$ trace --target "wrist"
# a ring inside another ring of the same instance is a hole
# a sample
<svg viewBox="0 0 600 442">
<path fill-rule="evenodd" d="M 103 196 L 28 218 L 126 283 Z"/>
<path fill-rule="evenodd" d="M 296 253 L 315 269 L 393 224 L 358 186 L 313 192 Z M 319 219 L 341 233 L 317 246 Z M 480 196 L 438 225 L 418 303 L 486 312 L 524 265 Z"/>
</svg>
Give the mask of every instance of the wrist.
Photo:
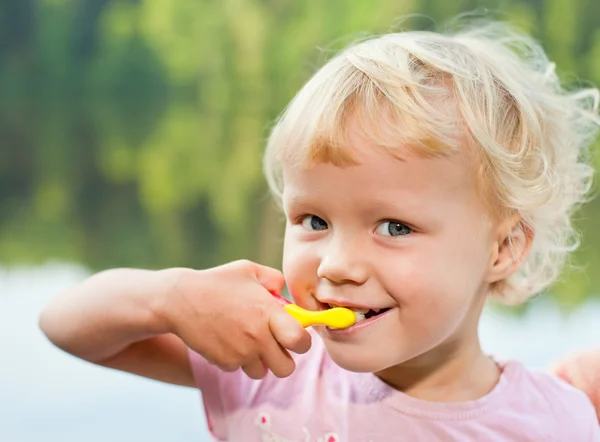
<svg viewBox="0 0 600 442">
<path fill-rule="evenodd" d="M 169 333 L 177 334 L 177 328 L 178 320 L 181 316 L 182 303 L 185 298 L 182 294 L 186 291 L 182 288 L 190 272 L 197 272 L 196 270 L 185 268 L 169 268 L 167 269 L 159 270 L 155 272 L 155 277 L 151 291 L 149 308 L 158 332 L 162 334 Z"/>
</svg>

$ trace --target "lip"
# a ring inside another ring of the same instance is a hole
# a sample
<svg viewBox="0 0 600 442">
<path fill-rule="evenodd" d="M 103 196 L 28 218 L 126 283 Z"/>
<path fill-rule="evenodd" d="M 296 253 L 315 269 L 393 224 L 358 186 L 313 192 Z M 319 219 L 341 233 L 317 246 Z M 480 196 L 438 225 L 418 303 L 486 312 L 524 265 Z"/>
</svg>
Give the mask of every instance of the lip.
<svg viewBox="0 0 600 442">
<path fill-rule="evenodd" d="M 316 299 L 320 304 L 319 308 L 322 310 L 326 310 L 330 308 L 328 304 L 333 304 L 337 306 L 342 307 L 353 309 L 376 310 L 382 310 L 386 308 L 391 309 L 393 308 L 393 306 L 381 307 L 362 305 L 337 299 L 328 298 L 326 299 Z"/>
<path fill-rule="evenodd" d="M 356 323 L 350 327 L 345 329 L 332 329 L 328 327 L 324 327 L 327 333 L 332 337 L 343 337 L 353 335 L 374 324 L 381 320 L 392 312 L 397 308 L 395 307 L 391 307 L 387 311 L 375 316 Z"/>
</svg>

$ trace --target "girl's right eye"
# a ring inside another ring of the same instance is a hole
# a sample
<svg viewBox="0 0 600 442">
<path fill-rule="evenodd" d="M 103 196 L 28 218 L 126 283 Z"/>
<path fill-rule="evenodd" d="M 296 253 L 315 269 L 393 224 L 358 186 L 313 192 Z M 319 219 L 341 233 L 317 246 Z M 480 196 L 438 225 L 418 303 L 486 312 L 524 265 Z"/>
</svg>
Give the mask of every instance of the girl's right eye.
<svg viewBox="0 0 600 442">
<path fill-rule="evenodd" d="M 321 218 L 317 216 L 313 215 L 308 215 L 302 218 L 302 226 L 309 230 L 313 230 L 317 231 L 326 230 L 328 227 L 327 223 Z"/>
</svg>

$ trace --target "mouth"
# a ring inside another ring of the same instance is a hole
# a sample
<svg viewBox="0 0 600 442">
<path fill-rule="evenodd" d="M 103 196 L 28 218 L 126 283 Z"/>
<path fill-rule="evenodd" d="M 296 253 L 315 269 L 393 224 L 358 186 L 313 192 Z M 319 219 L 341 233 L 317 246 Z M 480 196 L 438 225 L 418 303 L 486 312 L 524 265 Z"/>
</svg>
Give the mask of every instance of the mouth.
<svg viewBox="0 0 600 442">
<path fill-rule="evenodd" d="M 346 308 L 351 310 L 355 313 L 356 317 L 356 323 L 358 323 L 375 317 L 387 312 L 391 308 L 362 308 L 351 306 L 339 305 L 331 303 L 326 304 L 330 308 L 334 308 L 341 307 Z"/>
</svg>

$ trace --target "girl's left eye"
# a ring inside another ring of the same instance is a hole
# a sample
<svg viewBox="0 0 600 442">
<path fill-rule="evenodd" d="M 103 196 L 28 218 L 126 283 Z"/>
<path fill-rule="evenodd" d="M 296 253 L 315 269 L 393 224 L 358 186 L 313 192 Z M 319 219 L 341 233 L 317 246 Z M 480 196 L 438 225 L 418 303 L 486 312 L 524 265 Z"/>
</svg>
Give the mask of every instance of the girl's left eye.
<svg viewBox="0 0 600 442">
<path fill-rule="evenodd" d="M 405 236 L 411 233 L 412 229 L 406 225 L 400 222 L 392 221 L 387 221 L 382 223 L 378 226 L 376 230 L 380 235 L 387 236 L 397 237 L 398 236 Z"/>
<path fill-rule="evenodd" d="M 327 223 L 321 218 L 317 216 L 313 215 L 307 215 L 302 218 L 301 223 L 303 227 L 309 230 L 319 231 L 326 230 L 328 227 Z"/>
</svg>

